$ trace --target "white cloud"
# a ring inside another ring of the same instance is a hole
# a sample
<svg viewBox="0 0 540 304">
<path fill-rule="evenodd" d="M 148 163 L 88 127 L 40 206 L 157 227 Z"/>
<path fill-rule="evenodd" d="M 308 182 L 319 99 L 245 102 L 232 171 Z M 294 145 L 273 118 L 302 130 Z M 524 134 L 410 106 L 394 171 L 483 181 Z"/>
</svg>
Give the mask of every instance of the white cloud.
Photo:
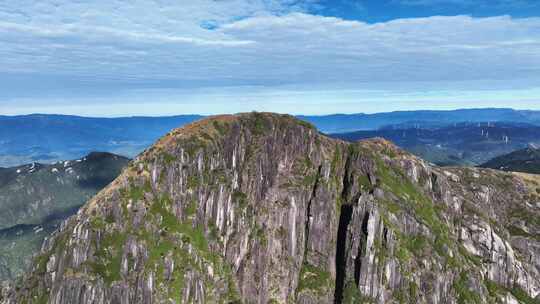
<svg viewBox="0 0 540 304">
<path fill-rule="evenodd" d="M 252 18 L 225 25 L 220 30 L 228 36 L 258 42 L 255 46 L 260 59 L 259 64 L 268 64 L 298 72 L 299 79 L 321 80 L 330 81 L 334 79 L 355 81 L 440 80 L 526 78 L 530 77 L 539 71 L 523 69 L 525 67 L 540 67 L 540 18 L 522 19 L 513 19 L 507 16 L 487 18 L 474 18 L 466 16 L 407 19 L 396 20 L 384 23 L 372 24 L 296 13 L 281 17 L 269 16 Z"/>
<path fill-rule="evenodd" d="M 0 33 L 5 34 L 4 38 L 11 36 L 18 39 L 27 35 L 33 38 L 50 39 L 77 39 L 77 40 L 95 43 L 111 43 L 111 40 L 139 43 L 172 43 L 201 45 L 232 46 L 244 45 L 252 43 L 254 41 L 244 41 L 225 39 L 210 39 L 191 37 L 179 36 L 161 33 L 154 33 L 120 30 L 109 27 L 76 25 L 62 25 L 51 28 L 19 24 L 18 23 L 0 22 Z"/>
<path fill-rule="evenodd" d="M 358 83 L 385 82 L 389 88 L 413 81 L 429 81 L 433 82 L 520 79 L 531 86 L 540 86 L 540 18 L 516 19 L 506 16 L 483 18 L 464 16 L 405 19 L 373 24 L 308 14 L 306 9 L 318 1 L 268 0 L 128 1 L 114 0 L 78 1 L 58 0 L 54 1 L 8 0 L 0 3 L 0 70 L 0 81 L 16 75 L 30 79 L 69 79 L 57 85 L 57 89 L 67 89 L 74 81 L 80 87 L 106 85 L 115 91 L 115 86 L 131 88 L 150 83 L 158 88 L 199 86 L 211 87 L 257 85 L 270 87 L 281 85 L 301 86 L 343 85 L 353 89 Z M 1 91 L 15 95 L 16 87 L 0 84 Z M 32 90 L 32 82 L 18 90 Z"/>
</svg>

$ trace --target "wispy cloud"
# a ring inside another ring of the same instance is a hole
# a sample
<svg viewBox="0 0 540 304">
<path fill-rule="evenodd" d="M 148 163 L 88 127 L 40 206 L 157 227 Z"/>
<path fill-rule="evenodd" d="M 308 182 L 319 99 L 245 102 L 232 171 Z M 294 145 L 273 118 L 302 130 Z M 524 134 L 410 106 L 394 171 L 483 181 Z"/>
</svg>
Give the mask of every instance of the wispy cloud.
<svg viewBox="0 0 540 304">
<path fill-rule="evenodd" d="M 168 43 L 191 44 L 203 46 L 209 45 L 222 46 L 239 46 L 253 43 L 253 41 L 246 41 L 226 39 L 199 38 L 186 36 L 180 36 L 161 33 L 155 33 L 121 30 L 110 27 L 77 25 L 70 24 L 66 25 L 61 25 L 50 28 L 44 27 L 5 22 L 0 22 L 0 33 L 6 40 L 10 36 L 15 39 L 19 39 L 26 36 L 30 36 L 35 38 L 52 39 L 74 39 L 70 42 L 75 42 L 74 40 L 90 42 L 96 43 L 111 42 L 111 40 L 122 41 L 129 41 L 137 43 L 149 44 L 156 43 Z"/>
<path fill-rule="evenodd" d="M 59 0 L 54 1 L 8 0 L 0 4 L 0 101 L 28 95 L 34 90 L 36 96 L 69 91 L 71 86 L 111 91 L 130 90 L 146 86 L 162 89 L 237 86 L 343 86 L 354 88 L 358 83 L 385 82 L 390 89 L 408 82 L 423 81 L 438 82 L 459 81 L 472 82 L 517 79 L 531 86 L 540 86 L 540 18 L 517 19 L 507 16 L 480 18 L 463 16 L 402 19 L 373 24 L 310 14 L 320 3 L 316 1 L 266 0 L 207 0 L 174 2 L 162 0 L 131 2 L 116 0 L 77 1 Z M 468 1 L 464 0 L 428 0 L 433 1 Z M 44 90 L 43 81 L 49 85 Z"/>
</svg>

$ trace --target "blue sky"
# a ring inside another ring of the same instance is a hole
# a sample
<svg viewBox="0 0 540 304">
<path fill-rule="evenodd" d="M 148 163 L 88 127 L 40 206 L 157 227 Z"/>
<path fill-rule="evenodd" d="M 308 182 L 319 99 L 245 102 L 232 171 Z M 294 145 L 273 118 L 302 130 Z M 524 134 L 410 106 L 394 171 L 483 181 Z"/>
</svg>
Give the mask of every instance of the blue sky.
<svg viewBox="0 0 540 304">
<path fill-rule="evenodd" d="M 312 11 L 322 15 L 338 17 L 351 20 L 360 20 L 371 23 L 376 22 L 384 22 L 395 19 L 404 18 L 417 18 L 435 16 L 443 16 L 466 15 L 477 17 L 488 17 L 504 15 L 510 15 L 517 18 L 536 17 L 539 15 L 540 5 L 539 1 L 523 0 L 387 0 L 373 1 L 351 0 L 326 0 L 319 3 L 321 7 L 312 7 Z"/>
<path fill-rule="evenodd" d="M 166 0 L 131 1 L 121 0 L 5 0 L 0 3 L 0 114 L 55 113 L 97 116 L 164 115 L 191 113 L 209 114 L 248 111 L 252 110 L 310 114 L 373 112 L 414 109 L 447 109 L 471 107 L 511 107 L 523 109 L 540 109 L 540 0 L 384 0 L 372 1 L 350 0 L 217 0 L 180 1 Z"/>
</svg>

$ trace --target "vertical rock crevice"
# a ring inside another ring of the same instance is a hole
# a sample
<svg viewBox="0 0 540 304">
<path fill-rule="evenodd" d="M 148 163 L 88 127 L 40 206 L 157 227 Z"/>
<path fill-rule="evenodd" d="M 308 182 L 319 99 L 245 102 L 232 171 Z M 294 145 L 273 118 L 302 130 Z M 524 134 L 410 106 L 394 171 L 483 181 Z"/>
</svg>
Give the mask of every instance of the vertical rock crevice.
<svg viewBox="0 0 540 304">
<path fill-rule="evenodd" d="M 334 304 L 341 304 L 343 299 L 343 294 L 346 282 L 347 254 L 347 242 L 349 225 L 353 215 L 353 206 L 348 201 L 353 183 L 350 170 L 352 161 L 350 151 L 345 162 L 344 173 L 342 183 L 343 186 L 341 194 L 341 203 L 342 203 L 339 215 L 339 221 L 337 234 L 336 253 L 335 261 L 336 275 L 334 297 Z"/>
<path fill-rule="evenodd" d="M 356 164 L 358 155 L 354 150 L 349 150 L 345 164 L 341 196 L 341 206 L 337 236 L 335 265 L 336 269 L 336 276 L 334 296 L 334 303 L 338 304 L 342 303 L 346 286 L 349 280 L 353 279 L 357 287 L 359 285 L 362 263 L 362 258 L 365 253 L 365 247 L 367 236 L 367 225 L 370 213 L 366 212 L 362 218 L 360 214 L 356 214 L 357 208 L 357 203 L 363 194 L 358 180 L 355 179 L 356 174 L 354 168 L 359 164 Z M 361 232 L 360 227 L 354 228 L 353 220 L 358 221 L 362 220 Z M 356 244 L 354 237 L 357 233 L 361 239 Z M 353 250 L 357 250 L 356 254 L 351 253 Z M 349 266 L 353 271 L 348 271 Z M 358 245 L 358 249 L 352 248 Z M 352 261 L 349 257 L 353 257 Z"/>
<path fill-rule="evenodd" d="M 347 262 L 347 250 L 346 246 L 347 244 L 348 228 L 352 218 L 353 212 L 353 206 L 348 204 L 344 204 L 341 208 L 339 224 L 338 229 L 336 255 L 336 279 L 334 299 L 334 304 L 340 304 L 342 303 L 344 287 L 345 287 Z"/>
</svg>

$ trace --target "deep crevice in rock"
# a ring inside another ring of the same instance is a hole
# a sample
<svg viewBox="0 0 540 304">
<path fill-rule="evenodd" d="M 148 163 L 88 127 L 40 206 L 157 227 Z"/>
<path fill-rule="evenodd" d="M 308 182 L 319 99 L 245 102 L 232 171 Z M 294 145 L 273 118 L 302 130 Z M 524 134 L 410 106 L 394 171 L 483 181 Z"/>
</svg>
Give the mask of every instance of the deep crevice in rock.
<svg viewBox="0 0 540 304">
<path fill-rule="evenodd" d="M 346 281 L 347 255 L 346 245 L 347 245 L 348 228 L 353 215 L 353 206 L 348 201 L 353 183 L 350 169 L 352 160 L 351 157 L 351 153 L 349 153 L 345 162 L 344 173 L 342 183 L 343 186 L 341 194 L 341 199 L 342 205 L 340 210 L 340 214 L 337 237 L 335 264 L 336 270 L 336 276 L 334 296 L 334 303 L 341 304 L 343 299 L 343 293 Z"/>
<path fill-rule="evenodd" d="M 362 244 L 359 244 L 357 255 L 355 259 L 354 268 L 354 277 L 356 286 L 358 287 L 359 285 L 361 271 L 362 261 Z"/>
<path fill-rule="evenodd" d="M 353 205 L 344 204 L 341 208 L 340 218 L 339 222 L 338 231 L 337 241 L 336 260 L 336 279 L 334 299 L 334 303 L 341 304 L 342 302 L 346 276 L 347 261 L 346 257 L 347 253 L 346 247 L 347 241 L 348 229 L 350 222 L 352 218 L 353 210 Z"/>
<path fill-rule="evenodd" d="M 351 159 L 350 155 L 348 155 L 345 164 L 344 173 L 342 182 L 343 188 L 341 194 L 341 198 L 344 203 L 350 194 L 351 188 L 350 171 L 351 163 Z"/>
</svg>

